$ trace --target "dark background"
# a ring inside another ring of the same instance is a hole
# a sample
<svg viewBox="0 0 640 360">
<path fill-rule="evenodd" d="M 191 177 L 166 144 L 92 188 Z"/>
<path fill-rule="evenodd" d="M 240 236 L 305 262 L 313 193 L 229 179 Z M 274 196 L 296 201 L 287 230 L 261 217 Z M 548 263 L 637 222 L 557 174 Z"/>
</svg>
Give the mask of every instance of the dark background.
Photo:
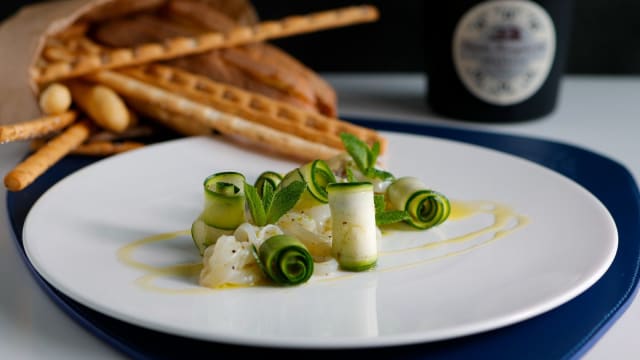
<svg viewBox="0 0 640 360">
<path fill-rule="evenodd" d="M 416 0 L 371 0 L 367 1 L 331 0 L 254 0 L 253 3 L 262 19 L 275 19 L 290 15 L 365 3 L 377 6 L 381 15 L 378 22 L 330 30 L 273 41 L 317 71 L 359 71 L 408 72 L 423 71 L 426 56 L 423 23 L 424 14 L 428 9 L 430 1 Z M 640 74 L 640 0 L 575 0 L 570 46 L 566 69 L 567 73 L 586 74 Z M 22 5 L 37 2 L 38 1 L 0 1 L 0 20 L 15 12 Z"/>
</svg>

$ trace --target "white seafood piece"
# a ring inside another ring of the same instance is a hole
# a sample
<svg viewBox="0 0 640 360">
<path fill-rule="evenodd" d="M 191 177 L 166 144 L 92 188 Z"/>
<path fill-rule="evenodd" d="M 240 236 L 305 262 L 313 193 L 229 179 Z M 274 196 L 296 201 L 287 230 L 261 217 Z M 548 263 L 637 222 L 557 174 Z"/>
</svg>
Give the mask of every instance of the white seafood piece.
<svg viewBox="0 0 640 360">
<path fill-rule="evenodd" d="M 249 223 L 243 223 L 237 228 L 233 234 L 238 241 L 244 242 L 248 242 L 254 245 L 258 250 L 261 244 L 267 239 L 271 237 L 276 235 L 283 234 L 283 232 L 277 225 L 269 224 L 263 227 L 256 226 Z"/>
<path fill-rule="evenodd" d="M 200 285 L 212 288 L 228 286 L 250 286 L 262 281 L 265 277 L 254 257 L 252 253 L 251 244 L 247 241 L 239 241 L 235 236 L 229 235 L 222 235 L 214 245 L 208 247 L 205 251 L 203 257 L 203 268 L 200 274 Z"/>
<path fill-rule="evenodd" d="M 296 238 L 303 243 L 316 262 L 323 261 L 331 257 L 331 222 L 330 211 L 326 216 L 321 209 L 314 215 L 320 220 L 317 220 L 310 216 L 307 209 L 305 213 L 299 212 L 291 212 L 284 215 L 278 222 L 278 226 L 285 234 Z M 324 205 L 317 208 L 325 208 Z"/>
</svg>

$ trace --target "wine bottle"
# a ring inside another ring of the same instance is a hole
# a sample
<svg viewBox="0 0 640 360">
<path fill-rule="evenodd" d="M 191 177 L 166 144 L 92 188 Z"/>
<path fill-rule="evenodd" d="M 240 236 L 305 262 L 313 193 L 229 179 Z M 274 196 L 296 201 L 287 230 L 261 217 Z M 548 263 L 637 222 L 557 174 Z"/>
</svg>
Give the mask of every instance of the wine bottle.
<svg viewBox="0 0 640 360">
<path fill-rule="evenodd" d="M 513 122 L 540 118 L 553 112 L 558 101 L 558 93 L 565 65 L 573 5 L 571 0 L 458 0 L 431 4 L 426 7 L 425 25 L 427 46 L 425 53 L 427 76 L 427 102 L 433 111 L 445 116 L 465 120 L 489 122 Z"/>
</svg>

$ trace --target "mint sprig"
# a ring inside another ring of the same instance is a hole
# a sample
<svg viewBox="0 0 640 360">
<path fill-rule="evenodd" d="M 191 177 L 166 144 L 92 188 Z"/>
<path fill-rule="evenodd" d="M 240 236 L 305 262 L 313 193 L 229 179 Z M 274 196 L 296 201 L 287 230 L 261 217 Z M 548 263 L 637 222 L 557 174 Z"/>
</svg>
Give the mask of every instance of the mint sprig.
<svg viewBox="0 0 640 360">
<path fill-rule="evenodd" d="M 266 213 L 264 204 L 262 199 L 261 199 L 255 186 L 252 185 L 245 182 L 244 187 L 245 196 L 247 201 L 248 207 L 254 222 L 258 226 L 262 226 L 266 225 Z"/>
<path fill-rule="evenodd" d="M 270 188 L 263 192 L 262 199 L 255 186 L 245 182 L 244 187 L 245 193 L 250 213 L 256 226 L 264 226 L 268 224 L 273 224 L 279 220 L 283 215 L 293 208 L 306 188 L 306 184 L 302 181 L 294 181 L 286 186 L 274 190 Z"/>
<path fill-rule="evenodd" d="M 274 192 L 273 199 L 270 204 L 267 211 L 267 223 L 274 223 L 278 221 L 281 216 L 282 216 L 295 206 L 306 188 L 306 183 L 302 181 L 294 181 L 289 184 L 280 188 Z"/>
<path fill-rule="evenodd" d="M 344 132 L 340 134 L 341 139 L 346 151 L 351 157 L 361 173 L 370 178 L 376 178 L 385 180 L 394 178 L 392 174 L 386 171 L 378 169 L 376 167 L 377 160 L 381 150 L 380 148 L 380 144 L 377 140 L 371 147 L 366 143 L 356 136 L 352 134 Z"/>
<path fill-rule="evenodd" d="M 385 201 L 384 195 L 380 194 L 375 194 L 374 197 L 375 215 L 376 225 L 381 226 L 404 221 L 410 218 L 409 213 L 403 210 L 386 210 Z"/>
<path fill-rule="evenodd" d="M 262 197 L 263 205 L 265 209 L 269 209 L 271 205 L 276 189 L 276 188 L 273 184 L 266 182 L 265 182 L 262 187 Z"/>
</svg>

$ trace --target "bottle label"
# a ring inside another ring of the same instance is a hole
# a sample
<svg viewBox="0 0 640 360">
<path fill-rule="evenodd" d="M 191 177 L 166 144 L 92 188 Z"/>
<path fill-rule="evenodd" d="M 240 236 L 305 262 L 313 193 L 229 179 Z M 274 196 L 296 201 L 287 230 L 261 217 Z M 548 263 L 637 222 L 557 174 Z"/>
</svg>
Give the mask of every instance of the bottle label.
<svg viewBox="0 0 640 360">
<path fill-rule="evenodd" d="M 458 75 L 465 87 L 478 98 L 495 105 L 511 105 L 524 101 L 534 94 L 546 80 L 554 60 L 556 41 L 556 36 L 553 22 L 547 12 L 536 3 L 523 0 L 489 0 L 472 7 L 460 20 L 454 32 L 452 51 L 453 61 Z"/>
</svg>

